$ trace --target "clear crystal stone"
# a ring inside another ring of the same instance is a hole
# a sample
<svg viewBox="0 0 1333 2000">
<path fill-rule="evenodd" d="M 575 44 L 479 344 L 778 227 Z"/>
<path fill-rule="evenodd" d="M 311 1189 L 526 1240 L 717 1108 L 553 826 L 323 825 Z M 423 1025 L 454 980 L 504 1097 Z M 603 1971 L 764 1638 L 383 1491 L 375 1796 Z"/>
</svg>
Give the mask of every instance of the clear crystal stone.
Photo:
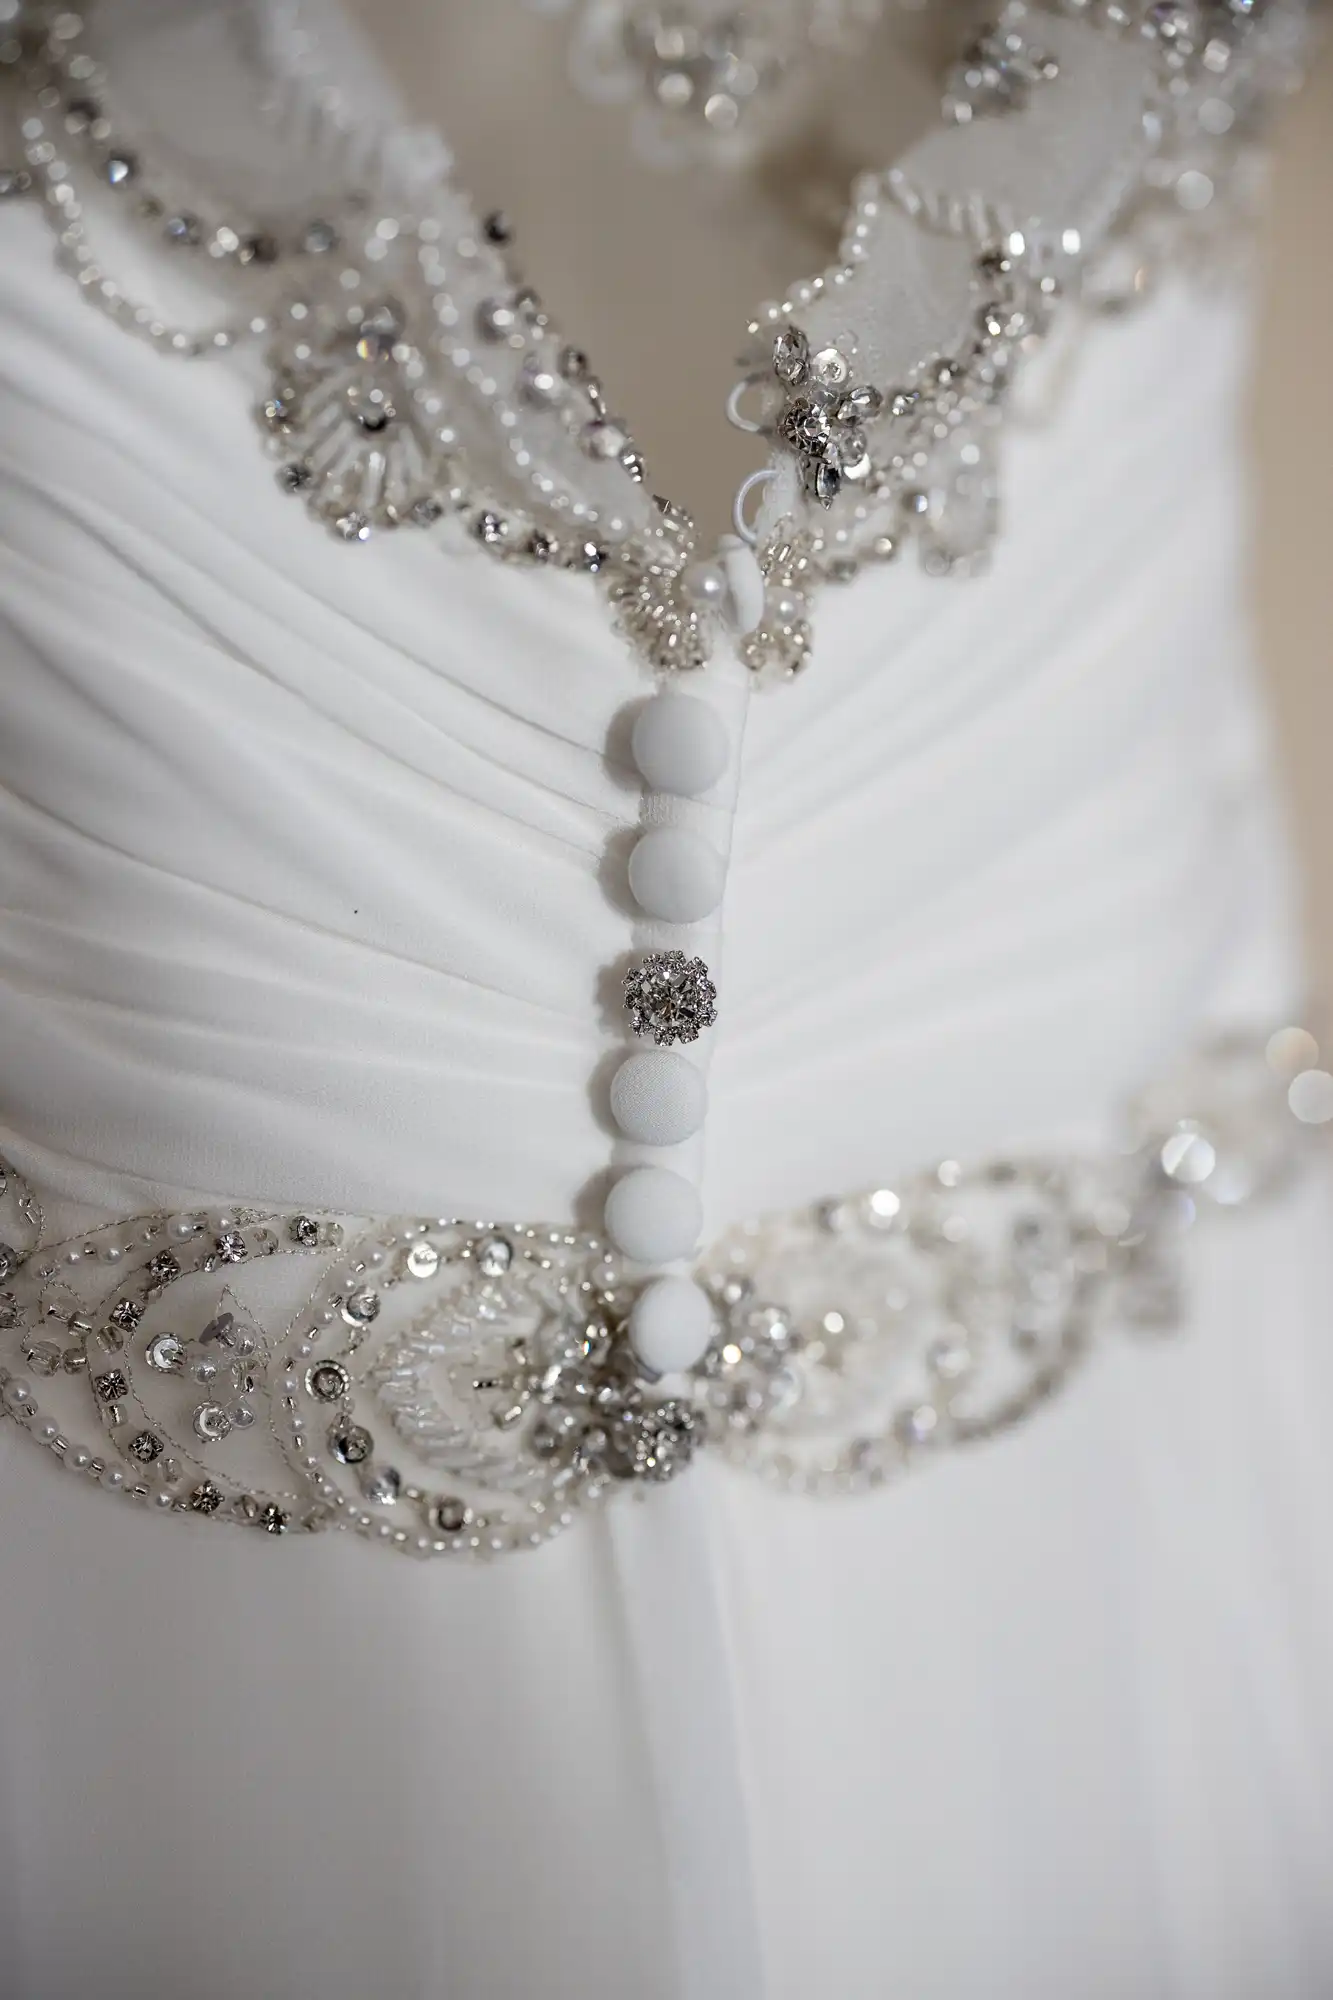
<svg viewBox="0 0 1333 2000">
<path fill-rule="evenodd" d="M 794 326 L 787 326 L 779 332 L 774 342 L 773 361 L 774 371 L 780 380 L 791 387 L 803 381 L 808 369 L 810 352 L 808 339 L 802 330 Z"/>
<path fill-rule="evenodd" d="M 809 483 L 813 496 L 824 506 L 830 506 L 841 488 L 843 475 L 838 466 L 822 459 L 815 465 Z"/>
<path fill-rule="evenodd" d="M 402 311 L 393 301 L 383 301 L 367 310 L 361 321 L 355 346 L 357 355 L 363 360 L 371 362 L 382 362 L 392 358 L 394 348 L 403 337 L 404 321 Z"/>
<path fill-rule="evenodd" d="M 850 363 L 836 346 L 828 346 L 815 353 L 810 362 L 811 372 L 819 383 L 826 388 L 839 388 L 848 381 L 850 376 Z"/>
<path fill-rule="evenodd" d="M 162 1332 L 152 1338 L 146 1347 L 146 1358 L 148 1365 L 160 1372 L 179 1373 L 183 1365 L 185 1352 L 184 1345 L 178 1335 L 172 1332 Z"/>
<path fill-rule="evenodd" d="M 608 460 L 616 458 L 628 448 L 630 441 L 628 432 L 623 425 L 611 418 L 598 418 L 586 426 L 582 433 L 583 448 L 594 458 Z"/>
<path fill-rule="evenodd" d="M 428 1279 L 434 1276 L 438 1270 L 441 1260 L 440 1253 L 434 1245 L 424 1240 L 413 1245 L 407 1254 L 406 1263 L 409 1274 L 418 1279 Z"/>
<path fill-rule="evenodd" d="M 266 265 L 275 262 L 279 254 L 277 242 L 267 234 L 260 233 L 241 237 L 235 253 L 239 263 L 245 266 L 252 264 Z"/>
<path fill-rule="evenodd" d="M 350 1325 L 363 1326 L 371 1324 L 382 1310 L 380 1294 L 370 1287 L 363 1287 L 349 1294 L 341 1309 L 342 1316 Z"/>
<path fill-rule="evenodd" d="M 373 1448 L 373 1437 L 367 1429 L 356 1424 L 343 1425 L 336 1425 L 329 1433 L 328 1444 L 332 1456 L 341 1463 L 349 1465 L 361 1464 L 372 1456 Z"/>
<path fill-rule="evenodd" d="M 526 401 L 539 408 L 547 408 L 559 401 L 564 391 L 564 383 L 558 372 L 536 356 L 529 356 L 524 363 L 520 375 L 520 391 Z"/>
<path fill-rule="evenodd" d="M 512 301 L 506 298 L 495 297 L 481 301 L 477 309 L 476 320 L 478 331 L 484 339 L 494 342 L 506 340 L 517 328 L 520 316 Z"/>
<path fill-rule="evenodd" d="M 308 1392 L 318 1400 L 328 1403 L 340 1401 L 350 1390 L 350 1376 L 346 1368 L 336 1361 L 326 1360 L 314 1365 L 307 1373 L 306 1384 Z"/>
<path fill-rule="evenodd" d="M 482 1273 L 488 1277 L 495 1278 L 504 1275 L 512 1265 L 514 1253 L 512 1244 L 503 1236 L 497 1234 L 481 1239 L 476 1248 L 476 1261 Z"/>
<path fill-rule="evenodd" d="M 206 1443 L 219 1442 L 230 1433 L 232 1426 L 231 1420 L 226 1410 L 220 1404 L 209 1402 L 197 1406 L 193 1414 L 192 1425 L 197 1436 Z"/>
<path fill-rule="evenodd" d="M 402 1488 L 402 1475 L 392 1466 L 377 1467 L 367 1467 L 360 1477 L 360 1488 L 366 1499 L 377 1505 L 392 1506 L 398 1501 Z"/>
</svg>

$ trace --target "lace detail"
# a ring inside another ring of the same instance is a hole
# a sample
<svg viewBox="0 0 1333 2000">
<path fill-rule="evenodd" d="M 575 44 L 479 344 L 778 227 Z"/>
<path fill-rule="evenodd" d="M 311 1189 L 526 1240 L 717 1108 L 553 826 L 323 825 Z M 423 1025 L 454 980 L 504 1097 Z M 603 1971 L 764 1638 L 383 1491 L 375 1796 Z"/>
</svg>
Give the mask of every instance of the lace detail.
<svg viewBox="0 0 1333 2000">
<path fill-rule="evenodd" d="M 168 353 L 190 356 L 255 342 L 268 345 L 272 382 L 259 407 L 283 484 L 349 544 L 401 526 L 446 531 L 453 520 L 493 556 L 599 573 L 621 630 L 648 664 L 664 672 L 704 666 L 722 626 L 687 586 L 700 553 L 690 517 L 652 496 L 629 427 L 608 408 L 596 374 L 511 266 L 505 219 L 478 214 L 454 180 L 437 137 L 355 116 L 322 63 L 299 0 L 278 0 L 245 10 L 276 126 L 297 131 L 329 180 L 318 209 L 269 216 L 226 214 L 197 191 L 160 185 L 144 145 L 127 143 L 114 129 L 111 84 L 75 13 L 38 8 L 31 31 L 3 43 L 24 149 L 0 192 L 42 191 L 60 254 L 87 299 Z M 758 532 L 769 592 L 763 617 L 745 649 L 751 665 L 781 679 L 809 658 L 812 592 L 914 542 L 930 572 L 965 575 L 984 563 L 998 525 L 997 424 L 1015 374 L 1060 311 L 1132 301 L 1193 220 L 1215 241 L 1228 187 L 1240 187 L 1263 105 L 1298 75 L 1304 15 L 1300 0 L 1106 0 L 1048 8 L 1012 1 L 949 72 L 939 127 L 884 173 L 860 182 L 837 263 L 756 314 L 747 374 L 732 402 L 733 417 L 775 447 Z M 241 301 L 212 327 L 181 327 L 124 294 L 95 248 L 88 204 L 96 188 L 112 190 L 126 215 Z M 810 358 L 810 378 L 793 379 L 780 356 L 798 341 Z"/>
<path fill-rule="evenodd" d="M 4 1172 L 0 1310 L 0 1396 L 13 1421 L 81 1477 L 165 1511 L 202 1514 L 273 1533 L 341 1526 L 413 1554 L 486 1554 L 541 1544 L 615 1491 L 677 1476 L 701 1447 L 798 1491 L 858 1491 L 897 1476 L 942 1449 L 1010 1429 L 1047 1399 L 1110 1326 L 1166 1329 L 1179 1317 L 1184 1234 L 1203 1210 L 1232 1208 L 1277 1186 L 1295 1162 L 1298 1129 L 1283 1100 L 1289 1030 L 1264 1045 L 1236 1039 L 1214 1046 L 1136 1108 L 1129 1147 L 1098 1159 L 1013 1157 L 968 1169 L 950 1161 L 905 1182 L 731 1230 L 698 1265 L 716 1320 L 700 1366 L 678 1379 L 649 1378 L 625 1333 L 638 1282 L 599 1240 L 563 1229 L 437 1219 L 384 1221 L 242 1208 L 149 1214 L 47 1244 L 36 1200 L 15 1172 Z"/>
</svg>

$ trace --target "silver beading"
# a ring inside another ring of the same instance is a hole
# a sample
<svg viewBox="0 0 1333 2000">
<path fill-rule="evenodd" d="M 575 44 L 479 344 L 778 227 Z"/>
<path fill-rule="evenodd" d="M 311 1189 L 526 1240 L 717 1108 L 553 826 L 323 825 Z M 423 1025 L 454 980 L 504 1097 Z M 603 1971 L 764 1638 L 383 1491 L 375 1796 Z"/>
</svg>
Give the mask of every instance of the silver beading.
<svg viewBox="0 0 1333 2000">
<path fill-rule="evenodd" d="M 985 564 L 999 521 L 999 424 L 1015 373 L 1061 311 L 1125 306 L 1191 241 L 1215 243 L 1229 187 L 1240 199 L 1263 107 L 1299 75 L 1304 9 L 1296 0 L 1073 0 L 1042 7 L 1012 0 L 948 75 L 940 125 L 892 168 L 859 181 L 836 263 L 754 316 L 746 377 L 730 403 L 734 420 L 771 441 L 774 459 L 758 536 L 769 601 L 743 654 L 764 679 L 794 674 L 810 657 L 813 593 L 915 543 L 930 573 L 965 576 Z M 350 545 L 400 527 L 463 532 L 494 557 L 597 574 L 621 632 L 655 671 L 695 670 L 707 661 L 720 625 L 688 585 L 701 553 L 690 516 L 653 495 L 629 426 L 609 408 L 596 373 L 514 269 L 506 218 L 475 209 L 423 135 L 389 134 L 372 171 L 335 180 L 318 212 L 292 217 L 223 214 L 204 191 L 163 187 L 143 151 L 118 137 L 104 68 L 73 10 L 32 7 L 29 27 L 0 39 L 22 154 L 0 177 L 0 198 L 41 193 L 62 260 L 88 301 L 168 354 L 190 357 L 241 346 L 266 346 L 272 378 L 257 407 L 284 486 Z M 93 211 L 105 199 L 235 300 L 212 325 L 183 327 L 125 293 L 96 249 Z M 335 162 L 337 107 L 304 31 L 268 60 Z M 829 19 L 847 24 L 863 10 L 836 0 Z M 631 12 L 616 1 L 621 51 Z M 680 37 L 662 15 L 668 58 Z"/>
<path fill-rule="evenodd" d="M 624 1331 L 639 1282 L 598 1239 L 564 1229 L 441 1218 L 391 1221 L 244 1207 L 159 1211 L 47 1243 L 33 1192 L 7 1167 L 0 1202 L 0 1403 L 13 1421 L 79 1478 L 164 1512 L 213 1518 L 271 1534 L 342 1527 L 408 1553 L 483 1555 L 542 1544 L 613 1493 L 673 1478 L 704 1448 L 797 1492 L 861 1492 L 1029 1417 L 1114 1328 L 1165 1331 L 1179 1321 L 1186 1232 L 1205 1211 L 1228 1212 L 1281 1186 L 1297 1160 L 1299 1121 L 1333 1117 L 1333 1084 L 1305 1030 L 1283 1029 L 1264 1043 L 1235 1037 L 1208 1048 L 1136 1107 L 1123 1148 L 1098 1158 L 1015 1156 L 969 1168 L 950 1160 L 902 1182 L 730 1229 L 697 1266 L 715 1313 L 715 1333 L 699 1366 L 674 1381 L 649 1377 Z"/>
</svg>

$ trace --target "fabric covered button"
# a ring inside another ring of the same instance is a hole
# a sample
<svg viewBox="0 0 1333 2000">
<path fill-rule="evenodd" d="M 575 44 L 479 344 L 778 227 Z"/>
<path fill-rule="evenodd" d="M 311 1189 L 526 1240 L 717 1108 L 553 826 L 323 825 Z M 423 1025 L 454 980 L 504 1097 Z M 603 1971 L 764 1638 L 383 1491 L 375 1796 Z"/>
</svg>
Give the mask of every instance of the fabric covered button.
<svg viewBox="0 0 1333 2000">
<path fill-rule="evenodd" d="M 657 1376 L 694 1368 L 707 1351 L 714 1329 L 714 1310 L 708 1295 L 693 1281 L 679 1276 L 664 1276 L 651 1281 L 637 1297 L 628 1319 L 631 1344 L 640 1361 Z"/>
<path fill-rule="evenodd" d="M 707 1087 L 702 1073 L 686 1059 L 665 1049 L 648 1050 L 628 1056 L 611 1080 L 610 1099 L 612 1114 L 622 1133 L 643 1145 L 662 1146 L 677 1144 L 694 1134 L 702 1125 L 707 1107 Z"/>
<path fill-rule="evenodd" d="M 715 910 L 723 893 L 725 870 L 721 856 L 703 837 L 685 828 L 658 826 L 643 833 L 634 846 L 628 864 L 629 884 L 638 904 L 649 916 L 674 924 L 694 923 Z"/>
<path fill-rule="evenodd" d="M 605 1226 L 612 1241 L 629 1259 L 646 1264 L 668 1263 L 689 1254 L 697 1244 L 702 1225 L 701 1203 L 696 1189 L 680 1175 L 660 1167 L 637 1167 L 624 1174 L 611 1188 L 605 1204 Z"/>
<path fill-rule="evenodd" d="M 632 755 L 641 774 L 652 789 L 681 797 L 698 797 L 719 781 L 728 764 L 729 746 L 726 729 L 719 715 L 703 700 L 676 693 L 664 693 L 649 700 L 635 718 L 631 738 Z"/>
</svg>

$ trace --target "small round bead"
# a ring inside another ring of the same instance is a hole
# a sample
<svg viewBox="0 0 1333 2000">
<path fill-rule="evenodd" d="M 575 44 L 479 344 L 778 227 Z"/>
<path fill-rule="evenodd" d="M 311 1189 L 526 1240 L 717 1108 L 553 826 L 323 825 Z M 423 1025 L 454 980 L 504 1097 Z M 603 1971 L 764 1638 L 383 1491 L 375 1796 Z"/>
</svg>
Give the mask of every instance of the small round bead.
<svg viewBox="0 0 1333 2000">
<path fill-rule="evenodd" d="M 693 1368 L 706 1353 L 714 1331 L 714 1314 L 711 1300 L 701 1287 L 685 1277 L 663 1276 L 650 1282 L 636 1299 L 629 1317 L 629 1334 L 634 1351 L 647 1368 L 659 1376 Z"/>
<path fill-rule="evenodd" d="M 631 1260 L 646 1264 L 666 1263 L 689 1254 L 696 1246 L 702 1226 L 701 1204 L 696 1190 L 684 1177 L 660 1167 L 640 1167 L 630 1170 L 613 1185 L 605 1204 L 605 1225 L 612 1242 Z"/>
<path fill-rule="evenodd" d="M 634 845 L 628 864 L 629 884 L 638 904 L 649 916 L 674 924 L 694 923 L 713 912 L 722 898 L 726 870 L 721 856 L 702 836 L 682 827 L 655 827 L 643 833 Z"/>
<path fill-rule="evenodd" d="M 645 1145 L 666 1146 L 680 1143 L 701 1128 L 707 1109 L 707 1087 L 702 1073 L 685 1058 L 667 1049 L 652 1049 L 629 1055 L 613 1077 L 610 1092 L 611 1113 L 620 1129 L 629 1138 Z"/>
<path fill-rule="evenodd" d="M 721 612 L 726 608 L 729 595 L 728 581 L 720 562 L 702 561 L 688 565 L 682 577 L 686 596 L 699 607 Z"/>
<path fill-rule="evenodd" d="M 631 740 L 633 759 L 650 788 L 677 796 L 698 797 L 715 785 L 727 767 L 730 751 L 726 729 L 720 717 L 707 702 L 679 693 L 665 693 L 648 700 L 635 719 Z"/>
<path fill-rule="evenodd" d="M 726 621 L 733 633 L 742 636 L 754 630 L 761 623 L 765 608 L 765 581 L 754 552 L 735 536 L 725 536 L 719 544 L 719 560 L 727 583 Z"/>
</svg>

